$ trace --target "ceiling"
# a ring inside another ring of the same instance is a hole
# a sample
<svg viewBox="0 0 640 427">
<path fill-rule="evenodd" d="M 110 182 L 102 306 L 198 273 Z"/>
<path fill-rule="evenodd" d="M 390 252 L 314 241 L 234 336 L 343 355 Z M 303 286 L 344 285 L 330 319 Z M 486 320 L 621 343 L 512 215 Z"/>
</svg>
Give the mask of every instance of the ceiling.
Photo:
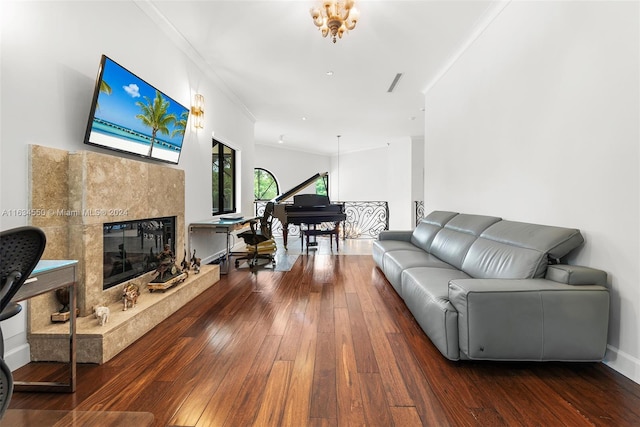
<svg viewBox="0 0 640 427">
<path fill-rule="evenodd" d="M 361 16 L 356 28 L 334 43 L 328 38 L 323 38 L 313 23 L 309 11 L 319 0 L 275 1 L 271 0 L 193 1 L 143 0 L 137 2 L 181 47 L 211 77 L 255 120 L 255 143 L 327 155 L 375 148 L 424 134 L 424 92 L 479 28 L 496 1 L 429 0 L 417 1 L 392 0 L 380 1 L 355 0 Z M 403 73 L 393 92 L 387 92 L 397 73 Z M 277 143 L 282 134 L 283 144 Z"/>
</svg>

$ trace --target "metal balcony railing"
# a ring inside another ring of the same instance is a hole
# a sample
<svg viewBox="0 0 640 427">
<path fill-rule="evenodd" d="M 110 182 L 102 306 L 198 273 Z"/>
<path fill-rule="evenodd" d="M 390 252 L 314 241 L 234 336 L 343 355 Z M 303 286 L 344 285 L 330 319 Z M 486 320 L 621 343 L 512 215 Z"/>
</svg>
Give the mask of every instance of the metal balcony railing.
<svg viewBox="0 0 640 427">
<path fill-rule="evenodd" d="M 416 227 L 424 217 L 424 201 L 415 201 L 415 209 Z"/>
</svg>

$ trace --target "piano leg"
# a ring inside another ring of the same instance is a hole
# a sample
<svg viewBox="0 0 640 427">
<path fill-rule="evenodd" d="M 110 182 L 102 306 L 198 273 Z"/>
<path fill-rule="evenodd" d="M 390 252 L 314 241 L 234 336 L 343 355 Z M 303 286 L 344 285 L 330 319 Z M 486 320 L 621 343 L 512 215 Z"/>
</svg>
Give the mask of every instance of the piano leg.
<svg viewBox="0 0 640 427">
<path fill-rule="evenodd" d="M 335 231 L 336 248 L 336 252 L 339 252 L 339 242 L 340 226 L 340 222 L 336 222 L 334 227 Z"/>
<path fill-rule="evenodd" d="M 283 241 L 285 250 L 287 250 L 288 232 L 288 224 L 286 223 L 284 224 L 283 225 L 282 231 L 283 235 Z"/>
</svg>

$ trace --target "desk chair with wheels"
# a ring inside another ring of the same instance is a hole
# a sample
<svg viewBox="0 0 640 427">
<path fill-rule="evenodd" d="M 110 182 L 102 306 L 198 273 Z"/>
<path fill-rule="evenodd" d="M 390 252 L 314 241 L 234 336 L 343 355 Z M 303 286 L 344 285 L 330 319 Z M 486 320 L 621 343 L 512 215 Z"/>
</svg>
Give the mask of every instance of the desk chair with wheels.
<svg viewBox="0 0 640 427">
<path fill-rule="evenodd" d="M 272 232 L 272 227 L 274 203 L 269 201 L 265 207 L 264 213 L 262 217 L 255 219 L 247 220 L 250 226 L 250 230 L 238 234 L 244 241 L 246 245 L 246 252 L 239 257 L 235 259 L 235 265 L 238 269 L 241 260 L 246 260 L 250 268 L 257 266 L 259 259 L 266 259 L 270 263 L 275 264 L 275 260 L 276 244 Z"/>
<path fill-rule="evenodd" d="M 46 236 L 40 228 L 26 226 L 0 232 L 0 321 L 7 319 L 19 313 L 22 307 L 20 304 L 10 301 L 33 271 L 41 257 L 46 245 Z M 4 359 L 4 345 L 2 331 L 0 327 L 0 418 L 1 420 L 9 404 L 13 390 L 13 380 L 11 371 Z"/>
</svg>

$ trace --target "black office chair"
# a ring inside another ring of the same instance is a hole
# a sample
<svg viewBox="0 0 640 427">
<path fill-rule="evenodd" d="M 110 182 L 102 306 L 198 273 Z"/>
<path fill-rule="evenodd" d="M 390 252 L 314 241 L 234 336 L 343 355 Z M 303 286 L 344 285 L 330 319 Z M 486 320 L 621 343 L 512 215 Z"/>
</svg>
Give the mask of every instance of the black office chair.
<svg viewBox="0 0 640 427">
<path fill-rule="evenodd" d="M 16 315 L 21 311 L 21 305 L 11 301 L 19 289 L 30 275 L 41 257 L 46 245 L 46 236 L 41 229 L 30 226 L 26 226 L 0 232 L 0 321 Z M 1 420 L 9 404 L 13 390 L 13 380 L 11 371 L 4 360 L 4 344 L 2 332 L 0 327 L 0 418 Z"/>
<path fill-rule="evenodd" d="M 277 249 L 275 241 L 273 238 L 272 229 L 274 202 L 268 202 L 265 207 L 263 216 L 257 219 L 252 219 L 247 221 L 251 229 L 238 234 L 244 241 L 246 245 L 246 251 L 240 257 L 236 258 L 235 263 L 236 268 L 238 268 L 241 260 L 247 260 L 250 268 L 257 266 L 259 259 L 266 259 L 270 263 L 275 264 L 275 253 Z"/>
</svg>

